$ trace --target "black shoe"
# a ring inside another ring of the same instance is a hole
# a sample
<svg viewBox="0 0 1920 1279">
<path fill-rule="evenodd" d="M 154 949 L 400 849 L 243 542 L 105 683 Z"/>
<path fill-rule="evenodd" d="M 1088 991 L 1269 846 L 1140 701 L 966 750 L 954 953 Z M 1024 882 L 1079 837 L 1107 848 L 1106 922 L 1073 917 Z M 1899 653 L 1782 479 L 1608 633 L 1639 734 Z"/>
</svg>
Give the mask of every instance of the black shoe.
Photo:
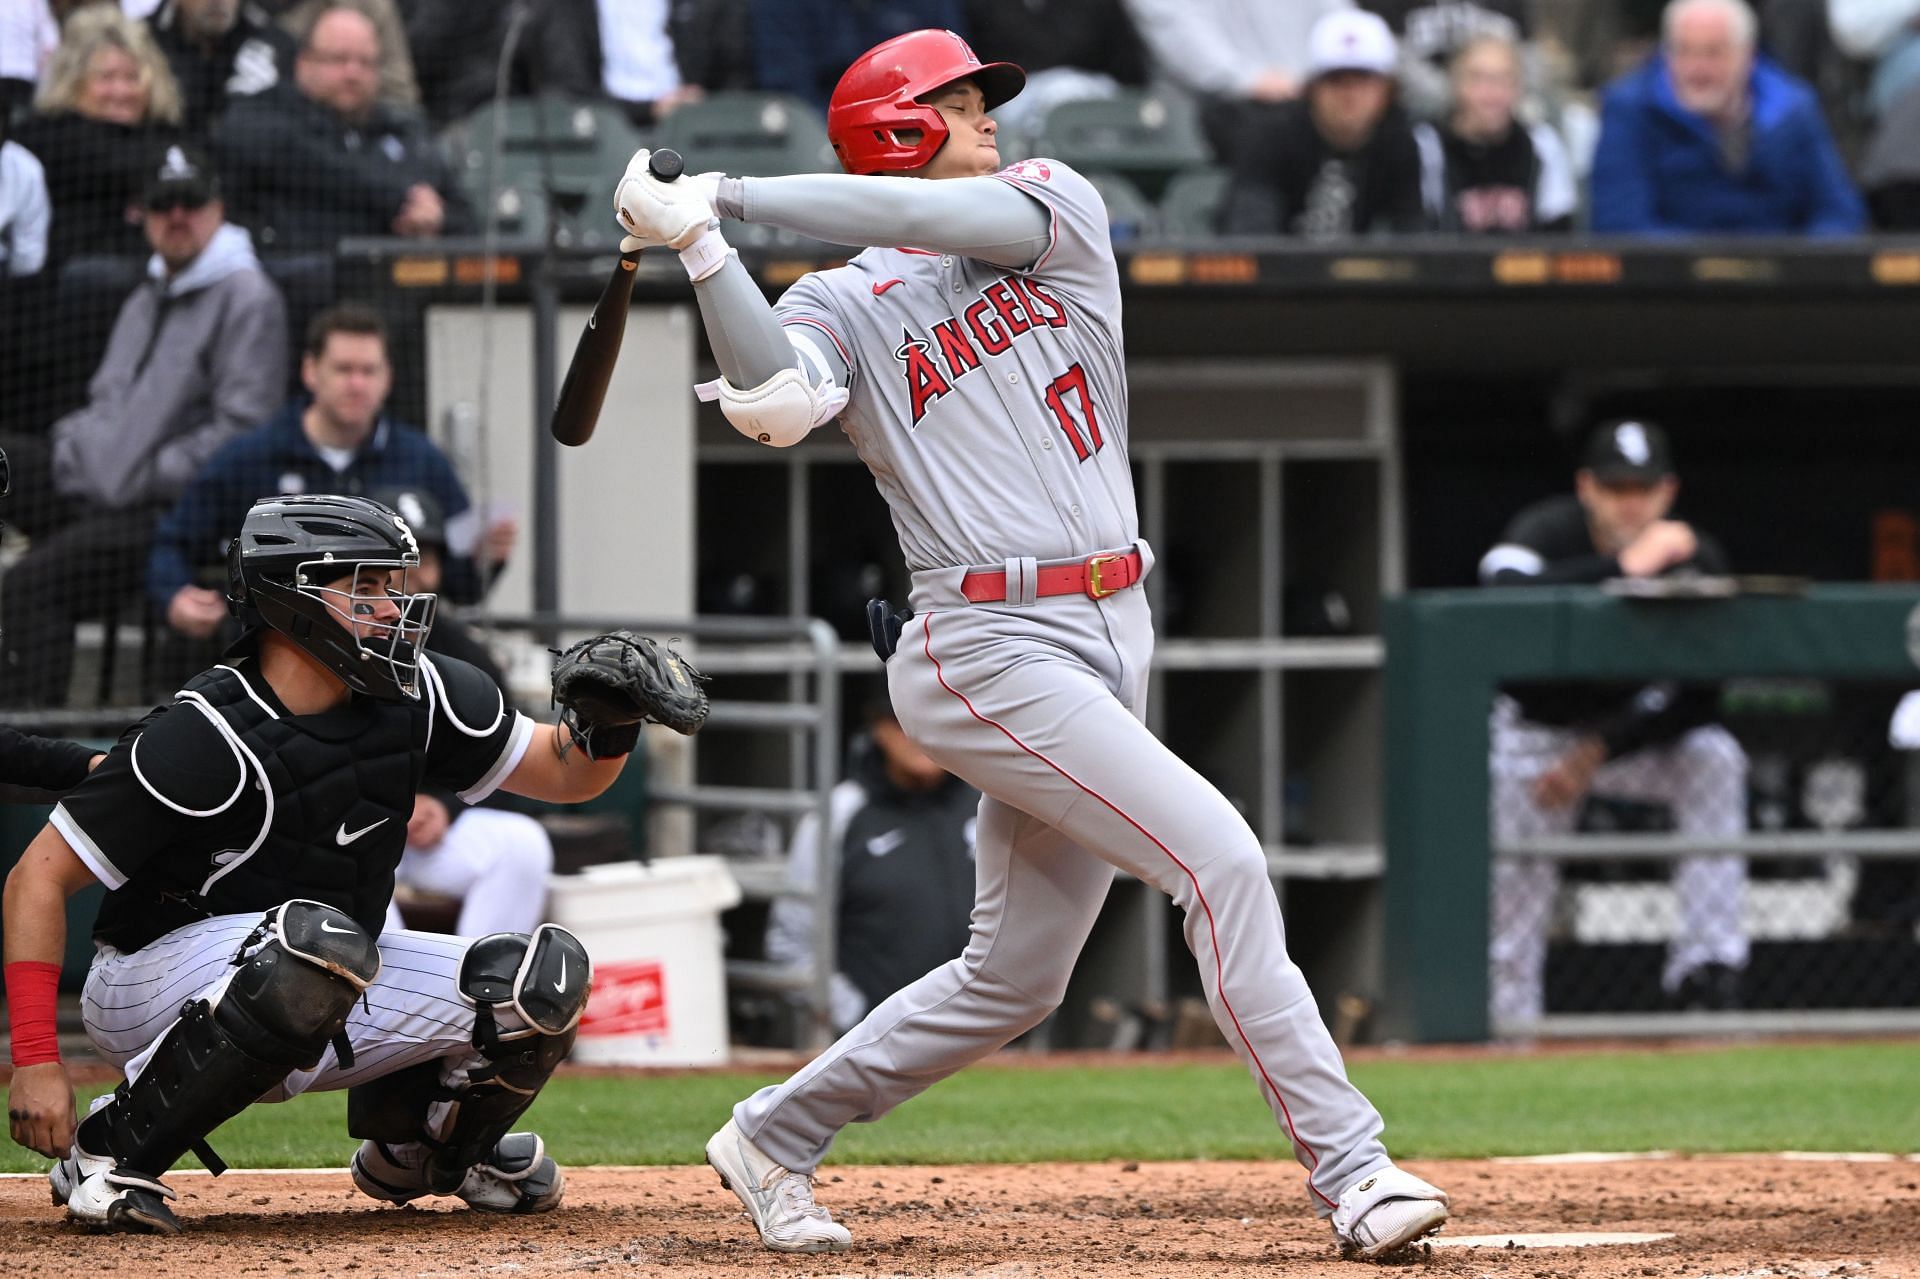
<svg viewBox="0 0 1920 1279">
<path fill-rule="evenodd" d="M 1730 1011 L 1742 1008 L 1742 970 L 1722 963 L 1708 963 L 1686 974 L 1672 995 L 1673 1006 L 1679 1011 Z"/>
</svg>

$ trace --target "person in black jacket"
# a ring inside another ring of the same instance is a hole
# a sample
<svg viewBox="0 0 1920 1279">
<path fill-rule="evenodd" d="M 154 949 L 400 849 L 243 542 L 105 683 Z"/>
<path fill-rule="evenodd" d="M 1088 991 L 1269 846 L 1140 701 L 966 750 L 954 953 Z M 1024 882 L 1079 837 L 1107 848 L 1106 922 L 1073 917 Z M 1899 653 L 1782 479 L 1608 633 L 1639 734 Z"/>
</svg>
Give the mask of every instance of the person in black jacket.
<svg viewBox="0 0 1920 1279">
<path fill-rule="evenodd" d="M 829 1014 L 836 1034 L 856 1025 L 872 1007 L 928 971 L 959 956 L 966 947 L 975 888 L 974 832 L 980 792 L 944 771 L 907 737 L 883 695 L 866 706 L 866 735 L 857 741 L 849 777 L 834 789 L 825 839 L 812 815 L 797 827 L 789 854 L 788 879 L 799 890 L 812 891 L 819 859 L 831 850 L 838 863 L 834 963 Z M 795 965 L 811 963 L 820 907 L 794 895 L 777 899 L 770 912 L 765 948 L 769 959 Z"/>
<path fill-rule="evenodd" d="M 968 0 L 967 14 L 972 33 L 970 42 L 985 62 L 1008 61 L 1027 72 L 1027 84 L 1018 98 L 995 109 L 994 116 L 1001 129 L 1030 133 L 1038 127 L 1051 107 L 1065 101 L 1110 95 L 1121 86 L 1140 87 L 1147 79 L 1146 51 L 1122 0 Z"/>
<path fill-rule="evenodd" d="M 494 97 L 500 60 L 515 4 L 510 0 L 410 0 L 402 6 L 408 45 L 414 52 L 422 105 L 435 128 L 463 118 Z M 550 0 L 530 7 L 532 15 L 518 36 L 508 82 L 509 94 L 547 93 L 582 98 L 598 96 L 598 71 L 587 31 L 569 14 L 582 0 Z"/>
<path fill-rule="evenodd" d="M 1397 43 L 1383 20 L 1375 14 L 1352 10 L 1331 12 L 1315 25 L 1310 42 L 1309 81 L 1301 97 L 1274 105 L 1248 108 L 1231 162 L 1232 175 L 1220 223 L 1224 233 L 1330 238 L 1371 233 L 1419 231 L 1426 225 L 1421 192 L 1421 164 L 1408 117 L 1393 98 Z"/>
<path fill-rule="evenodd" d="M 56 268 L 75 254 L 144 257 L 148 253 L 138 206 L 149 163 L 164 143 L 177 138 L 181 112 L 179 91 L 166 62 L 143 25 L 124 17 L 115 6 L 92 5 L 75 12 L 68 21 L 35 97 L 35 114 L 19 124 L 12 137 L 40 159 L 53 212 L 48 249 L 48 268 Z"/>
<path fill-rule="evenodd" d="M 473 230 L 473 216 L 438 148 L 420 120 L 377 102 L 380 49 L 374 23 L 356 9 L 338 7 L 322 11 L 296 56 L 292 83 L 232 104 L 212 136 L 238 220 L 250 226 L 262 246 L 330 252 L 341 237 L 393 235 L 423 238 Z"/>
<path fill-rule="evenodd" d="M 274 88 L 291 69 L 295 48 L 292 38 L 252 5 L 241 0 L 167 0 L 146 20 L 156 43 L 165 56 L 181 91 L 186 131 L 203 137 L 231 98 L 249 96 Z"/>
<path fill-rule="evenodd" d="M 1476 234 L 1571 230 L 1578 201 L 1577 180 L 1564 145 L 1551 126 L 1526 124 L 1516 115 L 1522 90 L 1521 49 L 1502 35 L 1482 35 L 1466 41 L 1450 63 L 1451 102 L 1448 112 L 1436 123 L 1423 122 L 1414 126 L 1423 164 L 1423 184 L 1428 213 L 1437 229 Z"/>
<path fill-rule="evenodd" d="M 1496 700 L 1491 724 L 1491 819 L 1496 852 L 1515 841 L 1571 833 L 1589 795 L 1665 804 L 1680 835 L 1700 840 L 1736 839 L 1747 830 L 1746 755 L 1727 729 L 1714 722 L 1718 690 L 1663 681 L 1652 683 L 1510 683 Z M 1725 574 L 1728 560 L 1716 542 L 1684 522 L 1667 518 L 1679 490 L 1665 433 L 1654 423 L 1630 418 L 1605 424 L 1592 436 L 1576 479 L 1576 494 L 1549 499 L 1524 509 L 1480 562 L 1480 580 L 1490 586 L 1598 583 L 1606 579 Z M 1662 977 L 1663 990 L 1678 1007 L 1720 1009 L 1737 1007 L 1749 948 L 1741 923 L 1747 866 L 1738 854 L 1710 854 L 1677 861 L 1673 876 L 1679 916 Z M 1546 935 L 1558 882 L 1558 864 L 1544 857 L 1495 856 L 1490 944 L 1491 1010 L 1497 1026 L 1522 1027 L 1543 1016 Z"/>
</svg>

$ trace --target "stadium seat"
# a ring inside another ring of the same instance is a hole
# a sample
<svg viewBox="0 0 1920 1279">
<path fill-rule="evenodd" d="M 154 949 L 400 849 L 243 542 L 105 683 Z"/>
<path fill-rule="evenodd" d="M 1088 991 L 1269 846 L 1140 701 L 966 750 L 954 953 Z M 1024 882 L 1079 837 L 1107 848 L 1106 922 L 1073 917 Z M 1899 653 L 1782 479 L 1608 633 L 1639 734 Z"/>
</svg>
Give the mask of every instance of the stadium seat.
<svg viewBox="0 0 1920 1279">
<path fill-rule="evenodd" d="M 1105 202 L 1111 240 L 1119 244 L 1157 236 L 1160 230 L 1160 212 L 1133 183 L 1123 176 L 1109 172 L 1089 171 L 1084 174 Z"/>
<path fill-rule="evenodd" d="M 1033 144 L 1033 153 L 1058 159 L 1084 173 L 1103 171 L 1125 176 L 1150 197 L 1159 195 L 1174 174 L 1208 164 L 1210 153 L 1190 103 L 1174 96 L 1131 90 L 1108 98 L 1071 100 L 1055 106 L 1044 116 Z"/>
<path fill-rule="evenodd" d="M 448 131 L 445 145 L 475 212 L 483 218 L 491 200 L 504 238 L 523 241 L 544 239 L 551 223 L 555 240 L 563 247 L 601 248 L 616 245 L 620 233 L 607 208 L 612 182 L 644 138 L 622 111 L 610 104 L 552 96 L 510 98 L 502 109 L 498 174 L 490 173 L 495 124 L 493 105 L 485 105 Z"/>
<path fill-rule="evenodd" d="M 734 175 L 768 176 L 812 172 L 839 171 L 821 116 L 807 103 L 784 94 L 756 92 L 725 92 L 679 107 L 659 125 L 655 144 L 680 151 L 690 172 L 722 171 Z"/>
<path fill-rule="evenodd" d="M 501 187 L 494 196 L 492 209 L 496 220 L 497 232 L 502 241 L 542 242 L 547 234 L 549 211 L 545 196 L 538 186 L 524 186 L 517 183 Z M 487 210 L 485 204 L 475 203 L 475 213 L 484 226 Z"/>
<path fill-rule="evenodd" d="M 1162 230 L 1167 236 L 1181 238 L 1209 238 L 1217 233 L 1219 213 L 1225 198 L 1230 176 L 1226 169 L 1210 167 L 1181 173 L 1170 181 L 1159 203 Z"/>
</svg>

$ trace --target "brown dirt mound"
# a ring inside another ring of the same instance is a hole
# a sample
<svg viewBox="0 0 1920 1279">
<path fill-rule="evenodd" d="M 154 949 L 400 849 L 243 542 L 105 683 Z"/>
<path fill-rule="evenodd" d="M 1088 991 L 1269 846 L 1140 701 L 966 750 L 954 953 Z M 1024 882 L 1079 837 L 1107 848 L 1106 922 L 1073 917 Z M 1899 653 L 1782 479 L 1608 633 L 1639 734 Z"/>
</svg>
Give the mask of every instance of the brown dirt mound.
<svg viewBox="0 0 1920 1279">
<path fill-rule="evenodd" d="M 541 1218 L 489 1218 L 460 1209 L 396 1210 L 362 1199 L 343 1176 L 289 1174 L 174 1177 L 188 1234 L 176 1239 L 92 1236 L 63 1223 L 39 1179 L 0 1180 L 0 1228 L 9 1276 L 424 1276 L 571 1276 L 605 1271 L 700 1276 L 1148 1276 L 1285 1275 L 1290 1279 L 1366 1275 L 1359 1264 L 1336 1259 L 1328 1229 L 1307 1211 L 1297 1169 L 1258 1163 L 1104 1164 L 826 1168 L 819 1195 L 855 1233 L 855 1250 L 836 1257 L 786 1257 L 761 1250 L 737 1205 L 706 1168 L 572 1170 L 565 1209 Z M 1920 1277 L 1920 1163 L 1714 1158 L 1545 1166 L 1466 1161 L 1410 1163 L 1409 1169 L 1448 1188 L 1454 1199 L 1453 1235 L 1574 1231 L 1674 1232 L 1670 1241 L 1624 1247 L 1435 1249 L 1400 1258 L 1387 1270 L 1465 1279 L 1612 1279 L 1617 1276 L 1807 1277 L 1813 1279 Z"/>
</svg>

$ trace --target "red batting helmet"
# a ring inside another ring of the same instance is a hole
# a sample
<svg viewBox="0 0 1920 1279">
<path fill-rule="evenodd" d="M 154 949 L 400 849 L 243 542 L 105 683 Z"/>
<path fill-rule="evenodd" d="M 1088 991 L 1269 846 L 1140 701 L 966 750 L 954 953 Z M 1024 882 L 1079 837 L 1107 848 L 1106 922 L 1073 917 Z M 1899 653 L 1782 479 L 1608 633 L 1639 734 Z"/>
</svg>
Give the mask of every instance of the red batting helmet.
<svg viewBox="0 0 1920 1279">
<path fill-rule="evenodd" d="M 880 43 L 857 59 L 841 77 L 830 100 L 827 119 L 830 141 L 844 168 L 855 175 L 915 169 L 932 159 L 950 133 L 939 111 L 914 100 L 957 79 L 972 78 L 984 96 L 986 109 L 992 110 L 1018 94 L 1025 84 L 1025 71 L 1011 63 L 982 64 L 961 36 L 947 30 L 923 28 Z M 895 133 L 904 130 L 918 130 L 918 142 L 905 143 Z"/>
</svg>

